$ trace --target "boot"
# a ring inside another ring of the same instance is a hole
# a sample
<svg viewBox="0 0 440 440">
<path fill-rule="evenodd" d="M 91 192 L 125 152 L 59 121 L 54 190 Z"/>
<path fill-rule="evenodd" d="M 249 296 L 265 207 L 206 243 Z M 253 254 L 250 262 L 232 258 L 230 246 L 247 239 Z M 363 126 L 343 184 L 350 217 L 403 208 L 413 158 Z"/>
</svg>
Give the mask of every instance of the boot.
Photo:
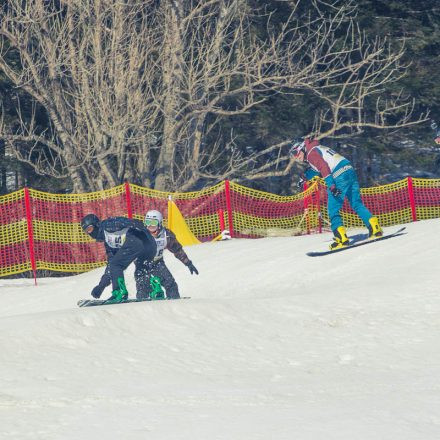
<svg viewBox="0 0 440 440">
<path fill-rule="evenodd" d="M 108 300 L 108 301 L 115 302 L 121 302 L 127 299 L 128 297 L 128 292 L 126 287 L 125 284 L 124 278 L 120 277 L 118 279 L 118 283 L 119 289 L 117 289 L 113 290 L 112 295 Z"/>
<path fill-rule="evenodd" d="M 369 232 L 369 238 L 377 238 L 382 236 L 383 232 L 381 228 L 377 217 L 371 217 L 369 220 L 369 224 L 368 228 Z"/>
<path fill-rule="evenodd" d="M 151 276 L 150 279 L 150 285 L 152 289 L 150 293 L 150 298 L 154 300 L 155 299 L 164 299 L 165 297 L 163 289 L 160 280 L 160 278 L 156 276 Z"/>
<path fill-rule="evenodd" d="M 349 240 L 346 234 L 346 231 L 344 226 L 339 226 L 334 232 L 333 230 L 334 236 L 333 238 L 334 242 L 330 244 L 330 250 L 333 250 L 348 246 L 349 244 Z"/>
</svg>

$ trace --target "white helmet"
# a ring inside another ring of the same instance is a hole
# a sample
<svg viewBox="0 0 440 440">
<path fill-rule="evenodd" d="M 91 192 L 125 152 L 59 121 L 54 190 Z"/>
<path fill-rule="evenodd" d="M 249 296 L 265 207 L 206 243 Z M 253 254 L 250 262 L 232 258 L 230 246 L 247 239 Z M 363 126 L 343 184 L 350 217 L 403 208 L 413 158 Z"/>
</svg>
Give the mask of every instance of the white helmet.
<svg viewBox="0 0 440 440">
<path fill-rule="evenodd" d="M 150 226 L 158 226 L 158 230 L 162 228 L 163 218 L 162 213 L 156 210 L 149 210 L 146 214 L 145 216 L 144 223 L 147 227 Z"/>
<path fill-rule="evenodd" d="M 291 156 L 298 157 L 300 153 L 305 151 L 305 141 L 302 139 L 298 139 L 300 138 L 296 139 L 292 142 L 292 145 L 289 151 L 289 155 Z"/>
</svg>

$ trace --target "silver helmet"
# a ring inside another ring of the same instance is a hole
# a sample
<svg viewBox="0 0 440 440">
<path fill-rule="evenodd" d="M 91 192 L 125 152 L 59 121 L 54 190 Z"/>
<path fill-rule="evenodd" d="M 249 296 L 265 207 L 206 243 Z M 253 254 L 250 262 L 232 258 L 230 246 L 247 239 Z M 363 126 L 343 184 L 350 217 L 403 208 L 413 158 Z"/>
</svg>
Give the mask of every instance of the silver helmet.
<svg viewBox="0 0 440 440">
<path fill-rule="evenodd" d="M 144 223 L 147 227 L 150 226 L 156 226 L 156 224 L 160 230 L 162 228 L 163 220 L 163 216 L 160 211 L 154 210 L 149 210 L 146 214 L 144 219 Z"/>
<path fill-rule="evenodd" d="M 305 152 L 305 143 L 304 139 L 294 139 L 292 143 L 289 151 L 289 155 L 292 156 L 297 157 L 301 152 Z"/>
</svg>

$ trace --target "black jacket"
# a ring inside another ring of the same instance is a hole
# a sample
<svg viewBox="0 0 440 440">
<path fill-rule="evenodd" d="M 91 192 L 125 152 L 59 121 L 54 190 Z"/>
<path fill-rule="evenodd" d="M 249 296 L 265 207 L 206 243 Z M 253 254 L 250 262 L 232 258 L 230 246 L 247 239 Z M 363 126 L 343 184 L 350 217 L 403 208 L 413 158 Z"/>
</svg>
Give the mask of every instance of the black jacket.
<svg viewBox="0 0 440 440">
<path fill-rule="evenodd" d="M 131 234 L 135 235 L 147 244 L 155 245 L 155 241 L 154 239 L 142 221 L 135 219 L 130 219 L 123 217 L 109 217 L 108 219 L 102 220 L 97 234 L 96 241 L 104 243 L 107 255 L 109 257 L 113 256 L 118 250 L 118 248 L 111 247 L 106 240 L 106 233 L 113 233 L 127 229 L 127 234 Z"/>
<path fill-rule="evenodd" d="M 151 258 L 153 258 L 156 252 L 156 241 L 141 220 L 131 219 L 123 217 L 110 217 L 100 222 L 100 225 L 95 238 L 96 241 L 104 243 L 109 263 L 121 247 L 123 243 L 118 247 L 109 246 L 109 236 L 118 237 L 118 232 L 121 232 L 127 236 L 133 235 L 140 239 L 144 244 L 144 248 L 151 254 Z M 111 283 L 111 275 L 108 263 L 105 271 L 99 283 L 100 287 L 104 288 Z"/>
</svg>

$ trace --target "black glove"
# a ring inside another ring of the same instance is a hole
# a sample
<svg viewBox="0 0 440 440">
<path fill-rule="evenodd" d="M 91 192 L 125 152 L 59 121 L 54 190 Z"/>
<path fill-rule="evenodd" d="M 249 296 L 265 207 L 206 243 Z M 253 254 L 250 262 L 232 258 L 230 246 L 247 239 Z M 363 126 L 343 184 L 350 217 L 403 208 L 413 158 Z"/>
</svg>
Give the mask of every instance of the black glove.
<svg viewBox="0 0 440 440">
<path fill-rule="evenodd" d="M 194 274 L 194 272 L 197 276 L 199 273 L 198 271 L 191 261 L 189 262 L 188 262 L 187 266 L 190 271 L 191 274 Z"/>
<path fill-rule="evenodd" d="M 96 298 L 96 299 L 100 298 L 100 297 L 102 293 L 105 288 L 99 285 L 94 287 L 91 293 L 92 297 Z"/>
<path fill-rule="evenodd" d="M 336 186 L 334 183 L 330 188 L 330 192 L 332 193 L 334 197 L 338 197 L 341 196 L 342 193 L 341 192 Z"/>
</svg>

